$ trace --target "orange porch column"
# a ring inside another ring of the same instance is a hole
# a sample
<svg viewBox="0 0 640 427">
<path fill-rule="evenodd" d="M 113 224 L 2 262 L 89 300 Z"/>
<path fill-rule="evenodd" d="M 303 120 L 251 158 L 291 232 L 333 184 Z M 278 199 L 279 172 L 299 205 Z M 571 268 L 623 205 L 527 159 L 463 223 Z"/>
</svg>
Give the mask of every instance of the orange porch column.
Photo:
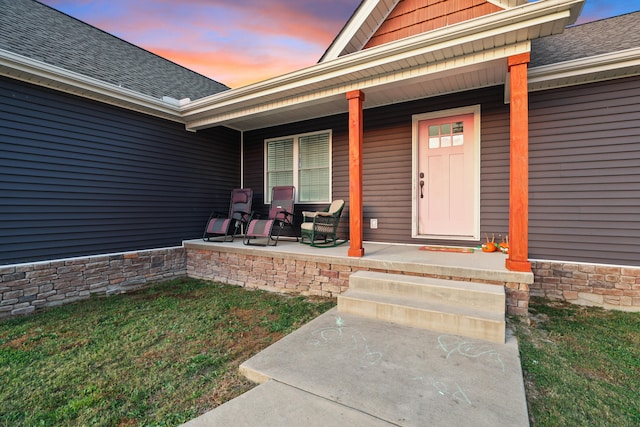
<svg viewBox="0 0 640 427">
<path fill-rule="evenodd" d="M 527 70 L 530 59 L 530 53 L 509 56 L 508 63 L 510 78 L 510 199 L 509 222 L 509 253 L 506 263 L 506 268 L 512 271 L 531 272 L 531 265 L 528 259 L 528 125 L 528 83 Z"/>
<path fill-rule="evenodd" d="M 350 247 L 348 251 L 348 256 L 355 257 L 361 257 L 364 255 L 363 240 L 363 223 L 362 170 L 363 122 L 363 111 L 364 93 L 359 90 L 354 90 L 346 94 L 349 104 L 349 202 L 350 210 L 349 214 L 350 222 Z"/>
</svg>

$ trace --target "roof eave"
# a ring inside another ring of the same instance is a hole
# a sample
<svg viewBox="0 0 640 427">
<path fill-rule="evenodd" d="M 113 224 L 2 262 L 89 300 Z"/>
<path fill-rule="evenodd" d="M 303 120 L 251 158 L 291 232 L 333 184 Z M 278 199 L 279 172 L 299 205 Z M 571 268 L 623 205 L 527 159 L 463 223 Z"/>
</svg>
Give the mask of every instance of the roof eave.
<svg viewBox="0 0 640 427">
<path fill-rule="evenodd" d="M 614 79 L 640 75 L 640 47 L 588 57 L 547 65 L 529 68 L 528 75 L 529 91 L 532 92 Z"/>
<path fill-rule="evenodd" d="M 89 99 L 177 122 L 182 122 L 179 107 L 150 96 L 58 67 L 4 50 L 0 48 L 0 75 L 23 81 Z"/>
<path fill-rule="evenodd" d="M 183 108 L 188 128 L 197 129 L 218 124 L 229 125 L 232 120 L 243 115 L 259 114 L 264 115 L 265 111 L 257 111 L 256 107 L 271 102 L 276 96 L 294 101 L 310 91 L 320 92 L 333 87 L 339 82 L 343 86 L 350 82 L 354 88 L 358 88 L 358 76 L 364 71 L 391 64 L 430 51 L 434 52 L 445 48 L 452 49 L 465 43 L 480 43 L 482 38 L 493 37 L 507 39 L 506 35 L 533 28 L 534 30 L 526 31 L 528 40 L 542 36 L 562 32 L 567 24 L 574 22 L 577 17 L 575 11 L 581 8 L 584 0 L 548 0 L 544 2 L 532 3 L 393 42 L 339 57 L 333 60 L 320 63 L 302 70 L 255 84 L 214 95 L 194 101 Z M 543 27 L 547 33 L 539 33 Z"/>
</svg>

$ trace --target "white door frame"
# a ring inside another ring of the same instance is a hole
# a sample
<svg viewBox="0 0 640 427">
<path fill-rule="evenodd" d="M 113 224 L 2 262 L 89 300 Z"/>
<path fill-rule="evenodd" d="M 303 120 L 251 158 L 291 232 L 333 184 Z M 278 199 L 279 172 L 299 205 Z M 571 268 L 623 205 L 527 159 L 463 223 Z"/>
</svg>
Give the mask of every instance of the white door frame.
<svg viewBox="0 0 640 427">
<path fill-rule="evenodd" d="M 412 115 L 412 234 L 411 238 L 426 239 L 472 241 L 480 239 L 480 145 L 481 123 L 480 118 L 481 104 L 427 113 Z M 419 157 L 418 122 L 423 120 L 435 119 L 471 113 L 474 114 L 474 124 L 473 175 L 475 180 L 473 194 L 473 232 L 471 236 L 459 236 L 431 235 L 419 234 L 418 202 L 419 194 Z"/>
</svg>

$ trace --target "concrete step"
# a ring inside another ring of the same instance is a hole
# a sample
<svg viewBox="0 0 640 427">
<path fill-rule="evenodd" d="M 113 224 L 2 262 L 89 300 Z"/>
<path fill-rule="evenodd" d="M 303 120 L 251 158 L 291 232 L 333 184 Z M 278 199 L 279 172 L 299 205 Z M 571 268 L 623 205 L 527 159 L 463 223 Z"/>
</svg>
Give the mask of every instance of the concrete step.
<svg viewBox="0 0 640 427">
<path fill-rule="evenodd" d="M 364 271 L 358 271 L 350 276 L 349 285 L 350 290 L 373 292 L 382 295 L 390 295 L 459 306 L 462 305 L 487 311 L 492 311 L 504 314 L 505 310 L 505 289 L 501 286 L 465 281 L 458 281 L 394 274 Z"/>
<path fill-rule="evenodd" d="M 372 272 L 361 271 L 351 275 L 349 289 L 338 297 L 338 311 L 370 318 L 418 328 L 426 329 L 499 343 L 505 343 L 505 290 L 499 286 L 470 282 L 463 282 Z"/>
</svg>

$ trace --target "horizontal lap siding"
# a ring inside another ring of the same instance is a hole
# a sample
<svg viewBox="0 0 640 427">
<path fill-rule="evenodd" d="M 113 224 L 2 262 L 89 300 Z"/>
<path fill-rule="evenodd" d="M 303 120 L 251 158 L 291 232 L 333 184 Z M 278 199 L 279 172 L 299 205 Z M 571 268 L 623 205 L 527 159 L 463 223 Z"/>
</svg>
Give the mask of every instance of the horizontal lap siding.
<svg viewBox="0 0 640 427">
<path fill-rule="evenodd" d="M 412 113 L 402 105 L 395 108 L 389 107 L 364 111 L 363 172 L 363 214 L 364 240 L 371 241 L 406 242 L 411 234 L 412 158 Z M 374 217 L 378 223 L 378 229 L 370 229 L 370 221 Z"/>
<path fill-rule="evenodd" d="M 625 79 L 532 94 L 530 98 L 530 257 L 536 259 L 548 259 L 630 265 L 640 265 L 640 125 L 640 77 Z"/>
<path fill-rule="evenodd" d="M 482 103 L 481 121 L 482 125 L 481 144 L 482 181 L 481 188 L 481 233 L 505 233 L 508 228 L 509 138 L 508 107 L 503 104 L 503 87 L 486 89 L 378 108 L 364 110 L 363 175 L 363 212 L 364 240 L 371 241 L 422 244 L 461 244 L 455 241 L 411 239 L 412 181 L 412 115 L 477 104 Z M 341 223 L 340 234 L 344 237 L 348 236 L 349 190 L 348 116 L 344 114 L 327 118 L 249 132 L 245 133 L 245 185 L 254 187 L 257 192 L 256 202 L 262 203 L 263 197 L 264 163 L 264 139 L 326 129 L 333 129 L 333 199 L 343 198 L 347 203 Z M 297 221 L 301 221 L 301 210 L 315 210 L 317 205 L 296 205 Z M 369 229 L 370 218 L 378 218 L 378 229 Z M 267 212 L 263 204 L 262 211 Z"/>
<path fill-rule="evenodd" d="M 509 220 L 509 208 L 510 140 L 509 105 L 496 103 L 483 106 L 481 114 L 481 234 L 482 241 L 487 236 L 494 234 L 497 241 L 499 235 L 508 236 Z"/>
<path fill-rule="evenodd" d="M 227 210 L 230 190 L 239 183 L 239 133 L 222 128 L 195 133 L 187 132 L 182 125 L 3 78 L 0 82 L 0 244 L 0 264 L 23 262 L 177 245 L 183 240 L 200 236 L 211 209 Z"/>
</svg>

